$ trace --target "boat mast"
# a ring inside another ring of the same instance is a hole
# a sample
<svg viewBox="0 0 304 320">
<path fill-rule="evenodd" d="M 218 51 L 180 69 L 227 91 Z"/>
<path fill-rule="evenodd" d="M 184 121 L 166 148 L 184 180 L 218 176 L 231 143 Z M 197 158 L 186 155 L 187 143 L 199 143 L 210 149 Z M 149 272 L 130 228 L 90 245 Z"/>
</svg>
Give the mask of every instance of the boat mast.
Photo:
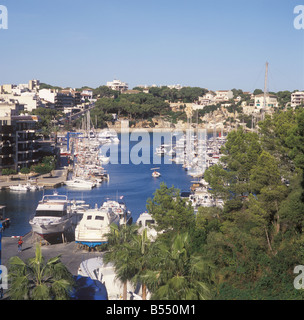
<svg viewBox="0 0 304 320">
<path fill-rule="evenodd" d="M 264 120 L 265 113 L 266 109 L 266 105 L 267 91 L 268 74 L 268 62 L 266 62 L 265 74 L 264 87 L 264 99 L 262 113 L 262 120 Z"/>
</svg>

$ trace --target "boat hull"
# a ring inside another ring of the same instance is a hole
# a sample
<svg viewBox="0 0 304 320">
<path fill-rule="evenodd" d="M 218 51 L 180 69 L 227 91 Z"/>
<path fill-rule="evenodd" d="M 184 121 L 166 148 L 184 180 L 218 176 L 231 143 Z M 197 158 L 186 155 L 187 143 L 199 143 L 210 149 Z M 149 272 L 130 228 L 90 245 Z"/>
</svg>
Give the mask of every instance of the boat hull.
<svg viewBox="0 0 304 320">
<path fill-rule="evenodd" d="M 29 221 L 32 228 L 32 231 L 40 236 L 46 240 L 58 237 L 64 233 L 71 231 L 72 233 L 73 228 L 73 224 L 71 219 L 67 219 L 58 223 L 41 223 L 33 221 Z"/>
</svg>

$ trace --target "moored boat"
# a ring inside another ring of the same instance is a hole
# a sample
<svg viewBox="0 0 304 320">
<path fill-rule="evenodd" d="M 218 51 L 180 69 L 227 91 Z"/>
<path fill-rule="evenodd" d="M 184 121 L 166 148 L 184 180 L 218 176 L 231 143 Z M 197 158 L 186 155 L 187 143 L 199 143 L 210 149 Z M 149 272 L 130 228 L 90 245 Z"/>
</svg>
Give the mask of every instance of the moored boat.
<svg viewBox="0 0 304 320">
<path fill-rule="evenodd" d="M 64 234 L 72 229 L 74 224 L 73 220 L 76 216 L 75 211 L 72 210 L 70 204 L 66 195 L 58 195 L 56 192 L 52 195 L 44 195 L 41 201 L 39 201 L 35 214 L 30 220 L 29 223 L 31 226 L 33 232 L 39 235 L 48 241 L 54 238 Z"/>
<path fill-rule="evenodd" d="M 128 210 L 123 202 L 108 200 L 99 208 L 97 206 L 93 209 L 86 210 L 83 214 L 83 218 L 81 220 L 78 224 L 75 230 L 75 242 L 89 247 L 93 247 L 107 243 L 108 241 L 107 235 L 109 234 L 111 224 L 115 224 L 119 227 L 123 225 L 132 223 L 132 219 L 131 212 Z"/>
<path fill-rule="evenodd" d="M 96 186 L 96 182 L 88 180 L 76 178 L 74 179 L 65 181 L 65 183 L 68 187 L 80 189 L 91 189 L 95 187 Z"/>
<path fill-rule="evenodd" d="M 12 191 L 29 191 L 29 186 L 27 185 L 21 184 L 17 184 L 19 185 L 13 185 L 8 188 Z"/>
</svg>

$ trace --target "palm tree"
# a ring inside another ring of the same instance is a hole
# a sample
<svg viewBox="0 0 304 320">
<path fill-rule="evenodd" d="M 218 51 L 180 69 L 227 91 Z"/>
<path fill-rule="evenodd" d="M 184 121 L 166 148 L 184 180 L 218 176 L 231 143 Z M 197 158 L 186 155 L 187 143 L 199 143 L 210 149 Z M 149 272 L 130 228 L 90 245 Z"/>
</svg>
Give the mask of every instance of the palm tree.
<svg viewBox="0 0 304 320">
<path fill-rule="evenodd" d="M 141 235 L 139 234 L 133 235 L 132 239 L 130 242 L 129 247 L 130 255 L 133 256 L 132 262 L 136 271 L 135 275 L 132 280 L 136 284 L 141 282 L 142 288 L 142 299 L 146 301 L 147 291 L 146 278 L 146 274 L 150 266 L 149 251 L 151 247 L 151 242 L 148 238 L 147 233 L 147 229 L 144 229 Z"/>
<path fill-rule="evenodd" d="M 188 233 L 178 234 L 171 240 L 169 245 L 162 241 L 157 243 L 150 254 L 150 264 L 152 267 L 146 274 L 146 282 L 153 292 L 152 299 L 161 300 L 205 300 L 211 298 L 211 294 L 210 285 L 212 277 L 212 268 L 209 263 L 205 262 L 200 255 L 190 255 L 190 241 Z"/>
<path fill-rule="evenodd" d="M 113 262 L 116 275 L 116 278 L 120 280 L 123 284 L 123 300 L 127 300 L 127 281 L 131 280 L 135 276 L 136 270 L 134 264 L 134 258 L 130 249 L 129 244 L 131 240 L 133 235 L 137 232 L 138 227 L 134 225 L 126 225 L 120 229 L 114 224 L 110 228 L 110 232 L 108 235 L 109 251 L 104 254 L 103 258 L 106 263 Z"/>
<path fill-rule="evenodd" d="M 41 247 L 37 243 L 35 257 L 29 259 L 25 262 L 16 256 L 11 258 L 9 262 L 10 266 L 9 271 L 10 286 L 9 293 L 10 300 L 65 300 L 69 299 L 69 295 L 74 285 L 73 275 L 71 274 L 60 260 L 60 256 L 52 258 L 45 262 L 41 252 Z"/>
</svg>

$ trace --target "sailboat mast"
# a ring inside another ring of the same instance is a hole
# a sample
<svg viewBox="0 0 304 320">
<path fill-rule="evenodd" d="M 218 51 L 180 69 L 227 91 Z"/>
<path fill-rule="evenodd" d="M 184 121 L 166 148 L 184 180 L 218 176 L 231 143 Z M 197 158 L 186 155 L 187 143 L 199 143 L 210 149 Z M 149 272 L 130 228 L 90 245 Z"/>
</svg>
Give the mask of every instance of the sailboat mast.
<svg viewBox="0 0 304 320">
<path fill-rule="evenodd" d="M 267 90 L 268 74 L 268 62 L 266 62 L 265 74 L 264 87 L 264 100 L 263 105 L 262 116 L 262 120 L 264 120 L 264 114 L 266 110 L 266 106 Z"/>
</svg>

